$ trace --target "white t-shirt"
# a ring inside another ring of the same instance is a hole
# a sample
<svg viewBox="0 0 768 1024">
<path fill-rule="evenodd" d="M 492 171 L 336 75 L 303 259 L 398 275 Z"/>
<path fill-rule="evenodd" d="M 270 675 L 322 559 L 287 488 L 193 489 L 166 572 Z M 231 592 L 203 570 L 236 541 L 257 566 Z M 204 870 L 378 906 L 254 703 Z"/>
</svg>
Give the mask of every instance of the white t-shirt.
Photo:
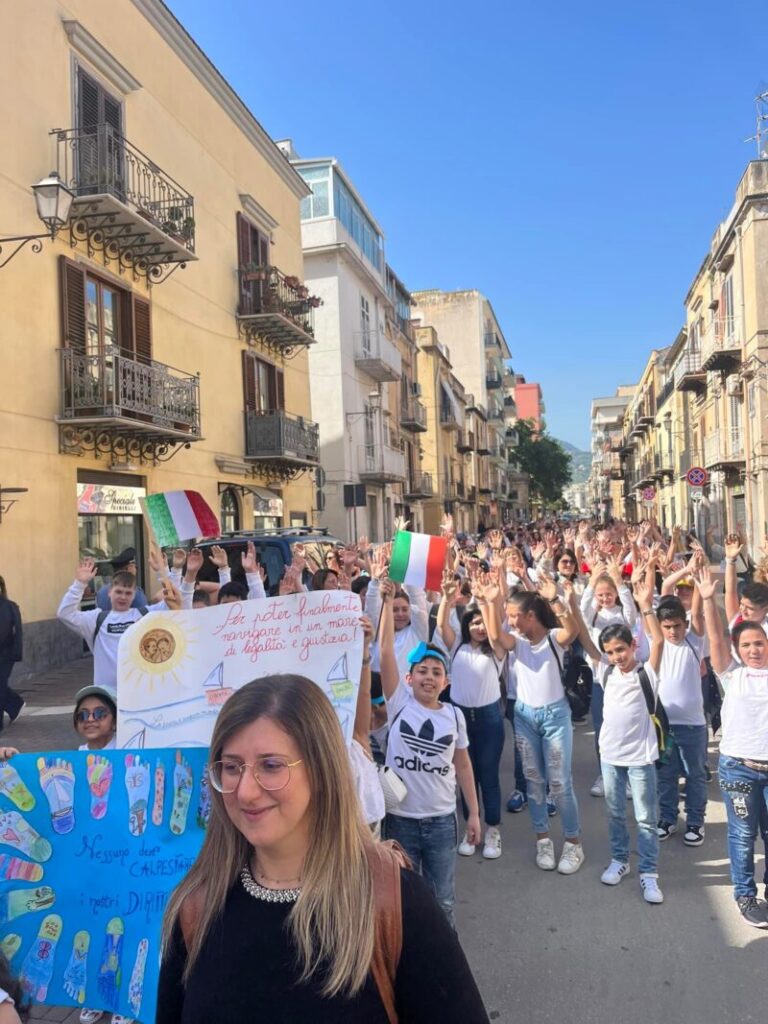
<svg viewBox="0 0 768 1024">
<path fill-rule="evenodd" d="M 704 647 L 704 638 L 689 631 L 684 639 L 678 644 L 673 644 L 668 639 L 664 642 L 660 672 L 660 682 L 659 695 L 671 725 L 698 726 L 706 725 L 703 700 L 700 665 Z"/>
<path fill-rule="evenodd" d="M 745 621 L 739 612 L 728 624 L 728 628 L 729 638 L 732 633 L 735 626 Z M 740 662 L 735 646 L 732 643 L 731 648 L 731 657 L 736 662 Z M 766 617 L 760 624 L 768 637 L 768 617 Z"/>
<path fill-rule="evenodd" d="M 722 720 L 722 737 L 720 743 L 720 753 L 727 756 L 764 761 L 768 760 L 768 669 L 750 669 L 734 660 L 725 672 L 719 675 L 725 694 L 721 712 Z"/>
<path fill-rule="evenodd" d="M 394 813 L 400 816 L 418 818 L 441 816 L 454 813 L 456 806 L 456 779 L 453 761 L 455 749 L 465 749 L 469 746 L 464 716 L 461 710 L 450 704 L 444 704 L 437 708 L 426 708 L 417 701 L 409 687 L 401 682 L 387 705 L 390 724 L 387 747 L 386 764 L 398 774 L 407 787 L 407 794 Z"/>
<path fill-rule="evenodd" d="M 377 769 L 375 764 L 367 755 L 364 749 L 354 737 L 349 748 L 350 764 L 358 798 L 366 824 L 375 825 L 385 817 L 385 803 Z"/>
<path fill-rule="evenodd" d="M 626 767 L 654 764 L 659 755 L 655 729 L 649 713 L 638 674 L 639 663 L 630 673 L 622 673 L 617 666 L 603 678 L 604 693 L 603 720 L 599 736 L 600 758 L 610 764 Z M 654 693 L 658 692 L 659 680 L 651 666 L 646 663 L 645 668 Z"/>
<path fill-rule="evenodd" d="M 450 668 L 451 690 L 451 701 L 465 707 L 479 708 L 498 702 L 500 698 L 500 687 L 499 676 L 502 666 L 493 653 L 486 653 L 467 644 L 462 644 L 456 649 Z"/>
<path fill-rule="evenodd" d="M 546 636 L 537 644 L 532 644 L 530 640 L 516 634 L 516 645 L 509 657 L 514 666 L 517 683 L 517 700 L 535 709 L 561 700 L 565 697 L 560 668 Z M 549 634 L 561 666 L 564 664 L 565 652 L 555 638 L 559 630 L 552 630 Z"/>
</svg>

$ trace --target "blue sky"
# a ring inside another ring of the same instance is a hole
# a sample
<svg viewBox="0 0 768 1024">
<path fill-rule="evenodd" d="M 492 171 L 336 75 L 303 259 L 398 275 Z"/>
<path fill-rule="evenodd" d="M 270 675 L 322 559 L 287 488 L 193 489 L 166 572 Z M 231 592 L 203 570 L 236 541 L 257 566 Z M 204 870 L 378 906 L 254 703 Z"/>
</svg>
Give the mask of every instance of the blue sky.
<svg viewBox="0 0 768 1024">
<path fill-rule="evenodd" d="M 272 4 L 260 0 L 169 0 L 172 9 L 274 138 L 291 137 L 301 156 L 337 155 L 385 231 L 387 259 L 409 288 L 480 288 L 491 300 L 510 344 L 515 369 L 543 385 L 550 432 L 583 448 L 589 444 L 589 400 L 637 379 L 651 348 L 671 344 L 683 322 L 683 299 L 719 220 L 726 214 L 755 143 L 743 144 L 755 129 L 754 95 L 768 87 L 767 0 L 639 0 L 553 0 L 549 3 L 489 2 L 482 5 L 394 0 L 376 6 L 345 0 Z"/>
</svg>

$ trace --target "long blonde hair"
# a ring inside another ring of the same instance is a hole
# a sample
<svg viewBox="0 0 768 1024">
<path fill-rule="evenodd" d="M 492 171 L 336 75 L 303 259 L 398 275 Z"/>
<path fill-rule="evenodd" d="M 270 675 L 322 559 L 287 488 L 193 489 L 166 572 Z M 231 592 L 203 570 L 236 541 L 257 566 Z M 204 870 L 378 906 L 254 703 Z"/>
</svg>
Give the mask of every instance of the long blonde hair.
<svg viewBox="0 0 768 1024">
<path fill-rule="evenodd" d="M 218 760 L 225 743 L 233 734 L 262 717 L 271 719 L 291 737 L 298 747 L 310 784 L 313 825 L 303 867 L 301 892 L 287 919 L 289 935 L 295 947 L 302 980 L 309 979 L 318 968 L 323 970 L 323 996 L 354 995 L 364 986 L 373 958 L 375 917 L 372 880 L 364 845 L 372 841 L 361 814 L 349 764 L 349 759 L 335 711 L 316 683 L 300 675 L 272 675 L 252 681 L 233 694 L 219 713 L 210 745 L 210 760 Z M 166 950 L 185 899 L 196 893 L 204 894 L 183 977 L 186 983 L 214 921 L 223 913 L 226 900 L 250 854 L 250 845 L 229 819 L 221 794 L 211 788 L 211 814 L 203 846 L 191 869 L 170 897 L 163 922 L 163 946 Z"/>
</svg>

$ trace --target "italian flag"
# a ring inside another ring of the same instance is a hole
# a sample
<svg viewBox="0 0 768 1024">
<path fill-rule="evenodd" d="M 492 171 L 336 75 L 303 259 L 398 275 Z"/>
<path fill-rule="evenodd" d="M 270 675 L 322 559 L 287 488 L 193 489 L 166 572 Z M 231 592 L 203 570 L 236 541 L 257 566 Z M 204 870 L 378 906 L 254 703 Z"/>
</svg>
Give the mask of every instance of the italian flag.
<svg viewBox="0 0 768 1024">
<path fill-rule="evenodd" d="M 398 530 L 394 538 L 389 570 L 389 576 L 393 581 L 435 591 L 440 590 L 447 549 L 447 538 Z"/>
<path fill-rule="evenodd" d="M 218 536 L 220 529 L 218 519 L 205 500 L 199 493 L 188 490 L 181 490 L 152 494 L 139 500 L 151 531 L 160 547 L 177 546 L 183 541 Z"/>
</svg>

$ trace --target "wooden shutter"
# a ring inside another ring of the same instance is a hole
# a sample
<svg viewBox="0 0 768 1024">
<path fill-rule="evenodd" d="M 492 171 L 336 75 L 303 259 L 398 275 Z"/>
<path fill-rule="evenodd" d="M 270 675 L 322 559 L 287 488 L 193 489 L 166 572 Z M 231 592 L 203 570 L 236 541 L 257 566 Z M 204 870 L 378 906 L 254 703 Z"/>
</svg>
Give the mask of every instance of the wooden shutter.
<svg viewBox="0 0 768 1024">
<path fill-rule="evenodd" d="M 257 395 L 256 360 L 252 353 L 246 351 L 242 351 L 243 373 L 244 401 L 246 412 L 255 412 L 257 409 Z"/>
<path fill-rule="evenodd" d="M 140 362 L 149 365 L 152 361 L 151 310 L 151 305 L 146 299 L 134 294 L 130 296 L 125 294 L 124 298 L 126 303 L 132 298 L 133 318 L 133 339 L 135 355 L 135 359 Z"/>
<path fill-rule="evenodd" d="M 242 214 L 237 213 L 238 264 L 241 266 L 254 261 L 251 243 L 251 225 Z"/>
<path fill-rule="evenodd" d="M 61 255 L 59 259 L 60 275 L 62 341 L 62 346 L 71 349 L 78 354 L 86 355 L 86 294 L 85 289 L 86 275 L 84 267 Z"/>
<path fill-rule="evenodd" d="M 284 378 L 284 372 L 276 369 L 275 371 L 276 389 L 276 403 L 275 408 L 279 410 L 285 410 Z"/>
<path fill-rule="evenodd" d="M 77 80 L 78 88 L 78 129 L 93 129 L 103 120 L 103 100 L 104 92 L 100 85 L 79 67 Z"/>
</svg>

